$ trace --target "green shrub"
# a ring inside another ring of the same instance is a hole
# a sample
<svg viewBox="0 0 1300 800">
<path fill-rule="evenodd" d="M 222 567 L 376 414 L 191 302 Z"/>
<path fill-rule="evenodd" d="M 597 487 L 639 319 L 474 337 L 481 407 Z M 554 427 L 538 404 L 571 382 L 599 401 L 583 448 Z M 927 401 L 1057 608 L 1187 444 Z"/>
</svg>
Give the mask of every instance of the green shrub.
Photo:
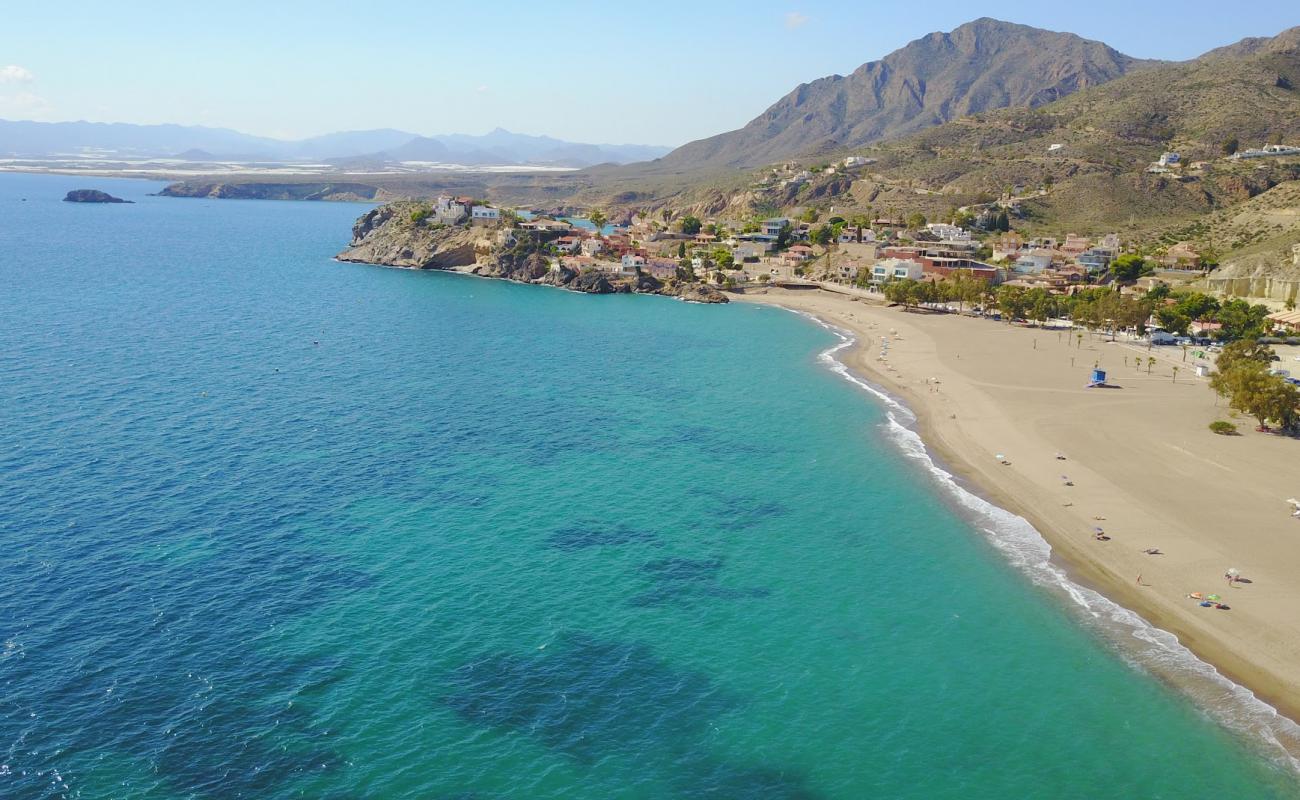
<svg viewBox="0 0 1300 800">
<path fill-rule="evenodd" d="M 1229 436 L 1236 435 L 1237 431 L 1236 425 L 1228 421 L 1221 420 L 1209 423 L 1209 428 L 1214 434 Z"/>
</svg>

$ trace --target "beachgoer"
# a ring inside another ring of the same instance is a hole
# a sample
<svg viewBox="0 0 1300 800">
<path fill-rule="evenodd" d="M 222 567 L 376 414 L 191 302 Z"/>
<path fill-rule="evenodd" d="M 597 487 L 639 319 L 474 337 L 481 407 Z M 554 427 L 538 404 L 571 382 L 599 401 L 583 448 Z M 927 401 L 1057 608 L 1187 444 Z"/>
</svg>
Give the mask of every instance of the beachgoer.
<svg viewBox="0 0 1300 800">
<path fill-rule="evenodd" d="M 1136 580 L 1136 584 L 1139 586 L 1143 585 L 1142 584 L 1142 576 L 1140 572 L 1137 576 Z"/>
</svg>

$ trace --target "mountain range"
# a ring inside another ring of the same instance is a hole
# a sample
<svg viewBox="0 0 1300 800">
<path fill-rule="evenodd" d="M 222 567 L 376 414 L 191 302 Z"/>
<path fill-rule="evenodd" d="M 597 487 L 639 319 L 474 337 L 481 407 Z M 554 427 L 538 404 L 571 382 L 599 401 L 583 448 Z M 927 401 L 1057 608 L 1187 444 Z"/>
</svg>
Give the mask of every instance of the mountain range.
<svg viewBox="0 0 1300 800">
<path fill-rule="evenodd" d="M 742 128 L 683 145 L 661 160 L 664 167 L 675 170 L 728 167 L 751 167 L 810 154 L 895 138 L 985 110 L 1007 107 L 1036 107 L 1156 63 L 1132 58 L 1102 43 L 1067 34 L 982 17 L 948 32 L 931 33 L 882 58 L 862 65 L 848 76 L 833 75 L 800 85 Z"/>
<path fill-rule="evenodd" d="M 605 163 L 619 164 L 656 158 L 668 152 L 670 148 L 647 145 L 588 144 L 516 133 L 499 128 L 485 135 L 452 134 L 427 137 L 395 129 L 382 129 L 340 132 L 298 140 L 284 140 L 255 136 L 228 129 L 177 125 L 137 125 L 128 123 L 0 121 L 0 155 L 33 158 L 66 157 L 73 155 L 109 155 L 122 157 L 177 158 L 193 161 L 294 161 L 386 163 L 396 161 L 424 161 L 465 165 L 582 167 Z"/>
</svg>

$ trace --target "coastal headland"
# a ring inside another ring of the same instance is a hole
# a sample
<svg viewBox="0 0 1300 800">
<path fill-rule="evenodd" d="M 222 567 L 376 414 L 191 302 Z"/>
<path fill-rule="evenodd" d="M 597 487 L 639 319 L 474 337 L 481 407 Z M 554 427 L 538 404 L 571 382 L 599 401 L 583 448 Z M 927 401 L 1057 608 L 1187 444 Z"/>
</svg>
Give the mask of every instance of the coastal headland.
<svg viewBox="0 0 1300 800">
<path fill-rule="evenodd" d="M 742 299 L 808 313 L 857 337 L 853 348 L 841 358 L 848 367 L 903 400 L 916 414 L 922 439 L 955 473 L 991 501 L 1026 518 L 1043 534 L 1066 569 L 1078 580 L 1175 635 L 1189 649 L 1292 719 L 1300 718 L 1300 590 L 1293 578 L 1300 573 L 1300 521 L 1291 517 L 1287 499 L 1296 495 L 1296 440 L 1252 432 L 1230 437 L 1213 435 L 1206 425 L 1229 414 L 1203 379 L 1194 376 L 1177 348 L 1157 348 L 1064 330 L 1016 326 L 953 314 L 910 313 L 819 290 L 772 289 L 747 292 Z M 1219 594 L 1230 609 L 1205 608 L 1187 596 L 1193 592 Z M 1095 363 L 1107 370 L 1111 388 L 1086 388 Z M 1229 585 L 1224 573 L 1235 568 L 1245 580 Z"/>
<path fill-rule="evenodd" d="M 416 202 L 395 202 L 368 211 L 357 220 L 349 247 L 337 256 L 338 260 L 402 268 L 447 270 L 519 282 L 553 286 L 591 294 L 657 294 L 700 303 L 727 303 L 728 295 L 702 282 L 679 277 L 674 270 L 654 273 L 613 261 L 600 262 L 608 269 L 594 269 L 595 260 L 566 260 L 552 257 L 555 242 L 562 237 L 562 230 L 522 230 L 491 223 L 479 227 L 465 222 L 465 205 L 444 197 L 443 203 L 455 209 L 449 225 L 438 221 L 438 214 L 428 205 Z M 556 223 L 567 231 L 568 223 Z"/>
</svg>

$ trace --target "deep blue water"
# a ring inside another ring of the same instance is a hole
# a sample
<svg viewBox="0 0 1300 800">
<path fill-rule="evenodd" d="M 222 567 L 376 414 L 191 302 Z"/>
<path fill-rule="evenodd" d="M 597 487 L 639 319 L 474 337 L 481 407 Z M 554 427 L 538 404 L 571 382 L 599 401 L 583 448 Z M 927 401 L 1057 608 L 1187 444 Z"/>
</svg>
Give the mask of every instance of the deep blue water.
<svg viewBox="0 0 1300 800">
<path fill-rule="evenodd" d="M 699 307 L 660 298 L 585 296 L 537 287 L 332 262 L 363 205 L 155 199 L 147 182 L 0 174 L 0 795 L 7 798 L 1134 797 L 1295 797 L 1295 782 L 1254 741 L 1232 734 L 1143 670 L 1004 560 L 922 468 L 891 443 L 880 406 L 817 361 L 835 337 L 788 312 L 747 306 Z M 66 190 L 94 186 L 138 201 L 132 206 L 61 204 Z"/>
</svg>

